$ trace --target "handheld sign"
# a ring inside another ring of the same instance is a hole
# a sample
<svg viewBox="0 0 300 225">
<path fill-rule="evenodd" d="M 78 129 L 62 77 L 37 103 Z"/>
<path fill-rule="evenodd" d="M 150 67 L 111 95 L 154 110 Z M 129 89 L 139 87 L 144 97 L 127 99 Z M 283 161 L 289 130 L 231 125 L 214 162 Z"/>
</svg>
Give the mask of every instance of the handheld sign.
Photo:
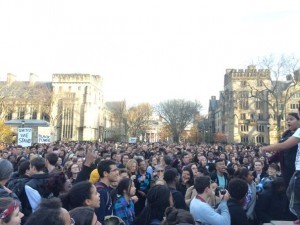
<svg viewBox="0 0 300 225">
<path fill-rule="evenodd" d="M 23 147 L 27 147 L 32 145 L 32 128 L 18 128 L 18 145 L 21 145 Z"/>
</svg>

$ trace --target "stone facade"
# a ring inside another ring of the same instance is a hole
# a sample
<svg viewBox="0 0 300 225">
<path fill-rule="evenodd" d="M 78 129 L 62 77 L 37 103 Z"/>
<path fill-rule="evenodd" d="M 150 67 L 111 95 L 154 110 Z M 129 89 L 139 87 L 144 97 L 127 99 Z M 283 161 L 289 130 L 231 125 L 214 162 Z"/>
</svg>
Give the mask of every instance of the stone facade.
<svg viewBox="0 0 300 225">
<path fill-rule="evenodd" d="M 103 79 L 99 75 L 81 74 L 53 74 L 52 81 L 52 92 L 51 123 L 54 129 L 55 136 L 54 140 L 90 140 L 92 141 L 102 139 L 103 135 L 103 129 L 104 125 L 103 114 L 104 103 L 103 94 L 103 87 L 102 89 Z"/>
<path fill-rule="evenodd" d="M 295 87 L 289 75 L 287 80 L 283 81 L 272 81 L 270 71 L 263 69 L 258 69 L 254 66 L 248 66 L 247 70 L 239 69 L 227 69 L 224 78 L 224 90 L 220 92 L 219 100 L 216 107 L 210 107 L 209 112 L 209 122 L 213 127 L 214 132 L 221 132 L 226 134 L 228 143 L 266 144 L 272 143 L 276 143 L 281 133 L 285 128 L 285 115 L 290 112 L 297 112 L 298 104 L 300 97 L 299 92 L 300 88 L 298 83 Z M 277 119 L 274 113 L 274 108 L 277 99 L 282 106 L 278 108 L 282 110 L 283 117 L 279 118 L 281 126 L 278 130 L 277 123 Z M 275 86 L 280 96 L 276 99 L 266 90 L 274 90 Z M 299 82 L 299 77 L 296 72 L 293 79 L 296 83 Z M 210 101 L 210 106 L 215 99 L 213 97 Z M 291 98 L 285 99 L 286 96 L 292 96 Z"/>
<path fill-rule="evenodd" d="M 8 74 L 6 81 L 0 82 L 0 115 L 3 121 L 7 121 L 15 119 L 24 120 L 40 119 L 50 122 L 52 141 L 60 140 L 71 141 L 86 141 L 103 140 L 105 124 L 103 90 L 102 85 L 104 80 L 99 75 L 83 74 L 53 74 L 52 82 L 38 82 L 38 78 L 35 74 L 30 74 L 29 81 L 16 81 L 16 77 L 12 74 Z"/>
</svg>

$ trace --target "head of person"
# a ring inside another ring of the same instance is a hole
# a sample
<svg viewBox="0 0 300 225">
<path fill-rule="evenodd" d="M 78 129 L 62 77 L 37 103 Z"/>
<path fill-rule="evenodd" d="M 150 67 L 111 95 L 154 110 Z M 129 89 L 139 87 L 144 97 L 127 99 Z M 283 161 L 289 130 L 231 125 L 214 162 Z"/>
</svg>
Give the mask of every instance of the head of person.
<svg viewBox="0 0 300 225">
<path fill-rule="evenodd" d="M 100 223 L 97 219 L 97 217 L 95 213 L 93 208 L 87 207 L 78 207 L 74 209 L 73 208 L 70 212 L 69 210 L 70 217 L 74 219 L 76 225 L 100 225 Z"/>
<path fill-rule="evenodd" d="M 185 152 L 184 154 L 183 152 L 182 158 L 182 162 L 186 165 L 190 163 L 190 158 L 189 154 Z"/>
<path fill-rule="evenodd" d="M 70 216 L 68 211 L 62 207 L 60 200 L 57 198 L 53 198 L 49 199 L 43 199 L 40 204 L 37 210 L 33 213 L 31 215 L 27 220 L 25 225 L 36 225 L 40 224 L 47 225 L 75 225 L 74 221 Z"/>
<path fill-rule="evenodd" d="M 173 207 L 168 207 L 165 212 L 165 218 L 163 222 L 161 224 L 163 225 L 188 224 L 194 225 L 195 223 L 195 222 L 191 213 L 185 210 L 181 209 L 177 209 Z"/>
<path fill-rule="evenodd" d="M 126 165 L 127 170 L 128 170 L 131 175 L 136 174 L 137 170 L 137 161 L 134 159 L 129 159 Z"/>
<path fill-rule="evenodd" d="M 278 164 L 274 163 L 271 163 L 268 168 L 268 175 L 272 177 L 276 177 L 278 174 L 279 171 L 280 173 L 280 168 Z"/>
<path fill-rule="evenodd" d="M 45 159 L 41 157 L 37 157 L 30 160 L 30 175 L 33 175 L 44 170 L 45 168 Z"/>
<path fill-rule="evenodd" d="M 286 118 L 286 123 L 288 127 L 289 130 L 294 131 L 297 129 L 298 129 L 299 125 L 299 117 L 298 113 L 288 113 L 287 117 Z"/>
<path fill-rule="evenodd" d="M 107 180 L 105 181 L 109 183 L 112 182 L 117 182 L 119 178 L 119 172 L 115 162 L 112 160 L 104 160 L 100 162 L 99 163 L 97 167 L 98 172 L 101 180 Z"/>
<path fill-rule="evenodd" d="M 140 171 L 145 172 L 147 168 L 147 165 L 145 160 L 140 158 L 137 158 L 137 162 L 138 168 Z"/>
<path fill-rule="evenodd" d="M 223 174 L 226 170 L 225 160 L 223 159 L 219 159 L 217 160 L 216 160 L 215 164 L 216 170 L 218 173 Z"/>
<path fill-rule="evenodd" d="M 0 201 L 0 224 L 3 225 L 20 225 L 21 223 L 21 219 L 24 215 L 20 211 L 19 206 L 19 202 L 12 198 L 1 198 Z"/>
<path fill-rule="evenodd" d="M 49 163 L 51 166 L 55 166 L 58 160 L 58 155 L 52 152 L 53 153 L 50 153 L 46 154 L 45 159 L 46 167 Z"/>
<path fill-rule="evenodd" d="M 68 180 L 63 172 L 59 173 L 55 173 L 48 178 L 45 182 L 45 189 L 47 193 L 52 193 L 54 197 L 58 197 L 61 194 L 69 192 L 72 186 L 71 182 Z"/>
<path fill-rule="evenodd" d="M 74 174 L 78 174 L 80 172 L 79 169 L 79 165 L 77 163 L 73 163 L 68 167 L 67 174 L 70 179 Z"/>
<path fill-rule="evenodd" d="M 192 169 L 189 168 L 191 167 L 184 167 L 182 170 L 182 181 L 183 181 L 187 184 L 191 186 L 193 185 L 194 181 L 194 177 Z M 198 169 L 197 170 L 198 172 Z"/>
<path fill-rule="evenodd" d="M 191 163 L 188 165 L 188 169 L 189 168 L 192 170 L 193 174 L 194 177 L 198 176 L 198 168 L 196 164 L 197 163 Z"/>
<path fill-rule="evenodd" d="M 209 160 L 213 160 L 214 158 L 214 153 L 211 151 L 210 150 L 207 154 L 208 161 Z"/>
<path fill-rule="evenodd" d="M 163 160 L 162 164 L 166 166 L 171 166 L 172 162 L 172 160 L 171 156 L 167 155 L 165 155 L 164 154 L 163 158 L 162 162 Z"/>
<path fill-rule="evenodd" d="M 154 218 L 162 221 L 164 216 L 164 213 L 167 207 L 172 206 L 173 206 L 173 201 L 171 193 L 169 189 L 166 185 L 155 185 L 148 191 L 147 198 L 147 203 L 146 205 L 140 214 L 134 219 L 133 224 L 134 225 L 138 225 L 143 224 L 148 225 L 150 224 L 150 220 Z"/>
<path fill-rule="evenodd" d="M 238 176 L 238 178 L 245 180 L 248 184 L 251 184 L 253 182 L 253 178 L 254 178 L 251 171 L 250 172 L 247 168 L 243 168 L 239 171 Z"/>
<path fill-rule="evenodd" d="M 29 174 L 30 170 L 30 162 L 28 160 L 24 160 L 19 164 L 18 169 L 18 173 L 20 176 L 29 175 L 30 173 Z"/>
<path fill-rule="evenodd" d="M 260 160 L 256 160 L 254 163 L 254 167 L 255 171 L 261 173 L 263 168 L 263 164 Z"/>
<path fill-rule="evenodd" d="M 248 190 L 248 186 L 246 181 L 242 179 L 238 178 L 231 179 L 228 185 L 228 191 L 230 195 L 231 198 L 236 200 L 237 201 L 238 201 L 242 206 L 245 201 L 245 197 Z"/>
<path fill-rule="evenodd" d="M 127 169 L 123 168 L 119 169 L 119 178 L 120 180 L 124 178 L 130 178 L 131 174 L 129 173 Z"/>
<path fill-rule="evenodd" d="M 176 185 L 179 181 L 179 175 L 177 169 L 173 168 L 172 168 L 165 170 L 163 177 L 163 178 L 168 185 L 170 184 L 174 184 Z"/>
<path fill-rule="evenodd" d="M 212 192 L 212 191 L 210 187 L 211 180 L 209 176 L 203 176 L 199 177 L 196 177 L 194 183 L 194 187 L 196 190 L 198 194 L 206 194 L 207 196 L 211 196 Z"/>
<path fill-rule="evenodd" d="M 136 187 L 135 189 L 134 182 L 129 178 L 124 178 L 119 181 L 118 185 L 115 190 L 116 192 L 116 194 L 124 196 L 134 196 L 136 192 Z"/>
<path fill-rule="evenodd" d="M 60 196 L 60 198 L 63 204 L 63 207 L 69 210 L 70 210 L 77 207 L 86 206 L 93 208 L 98 208 L 100 205 L 100 197 L 95 186 L 89 182 L 87 181 L 83 181 L 77 183 L 73 185 L 69 192 Z"/>
<path fill-rule="evenodd" d="M 207 164 L 207 160 L 205 156 L 201 156 L 200 155 L 199 160 L 200 167 L 205 167 Z"/>
<path fill-rule="evenodd" d="M 121 157 L 121 161 L 124 166 L 126 166 L 127 163 L 129 159 L 129 155 L 127 154 L 123 154 Z"/>
<path fill-rule="evenodd" d="M 120 218 L 116 216 L 112 216 L 114 215 L 105 217 L 104 223 L 106 224 L 104 225 L 125 225 L 125 222 Z"/>
<path fill-rule="evenodd" d="M 0 159 L 0 183 L 3 185 L 7 184 L 6 183 L 9 179 L 13 172 L 13 167 L 12 163 L 8 160 L 4 159 Z"/>
<path fill-rule="evenodd" d="M 160 164 L 159 164 L 155 166 L 155 171 L 157 175 L 159 178 L 163 178 L 163 176 L 165 169 L 164 171 L 164 166 Z"/>
<path fill-rule="evenodd" d="M 271 183 L 273 190 L 276 193 L 284 193 L 286 190 L 285 182 L 283 177 L 276 177 Z"/>
</svg>

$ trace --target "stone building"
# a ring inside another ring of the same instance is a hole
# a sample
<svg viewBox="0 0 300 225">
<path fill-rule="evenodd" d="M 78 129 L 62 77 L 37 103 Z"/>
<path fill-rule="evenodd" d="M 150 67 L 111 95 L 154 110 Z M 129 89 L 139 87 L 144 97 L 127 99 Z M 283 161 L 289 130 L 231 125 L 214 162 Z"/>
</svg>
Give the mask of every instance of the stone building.
<svg viewBox="0 0 300 225">
<path fill-rule="evenodd" d="M 209 122 L 215 132 L 223 132 L 227 137 L 227 143 L 265 144 L 277 142 L 281 133 L 285 128 L 285 115 L 289 112 L 297 112 L 299 97 L 299 80 L 300 75 L 296 72 L 293 77 L 287 75 L 287 80 L 283 81 L 278 80 L 273 81 L 269 70 L 263 69 L 257 69 L 252 65 L 245 70 L 241 69 L 227 69 L 224 78 L 224 90 L 220 92 L 220 96 L 216 107 L 212 107 L 216 101 L 214 97 L 210 100 L 209 117 Z M 269 93 L 273 90 L 273 94 Z M 276 126 L 280 123 L 280 127 Z"/>
<path fill-rule="evenodd" d="M 8 73 L 6 81 L 0 81 L 0 119 L 5 121 L 16 120 L 22 121 L 23 120 L 40 120 L 49 121 L 49 115 L 46 110 L 50 104 L 51 100 L 52 99 L 48 97 L 51 95 L 51 82 L 38 82 L 38 76 L 32 73 L 29 76 L 29 81 L 17 81 L 15 75 Z"/>
<path fill-rule="evenodd" d="M 36 120 L 46 121 L 50 123 L 52 141 L 60 140 L 69 141 L 83 141 L 98 140 L 102 141 L 104 134 L 104 110 L 103 87 L 102 89 L 103 79 L 99 75 L 81 74 L 53 74 L 52 82 L 39 82 L 38 77 L 34 74 L 30 74 L 29 81 L 16 81 L 16 76 L 9 73 L 6 81 L 0 82 L 0 118 L 5 121 L 17 120 L 15 124 L 21 124 L 26 126 L 26 122 Z"/>
<path fill-rule="evenodd" d="M 102 139 L 104 130 L 103 110 L 104 106 L 103 91 L 102 87 L 103 79 L 99 75 L 83 74 L 53 74 L 52 79 L 52 104 L 50 110 L 51 124 L 54 130 L 54 140 L 90 140 L 92 141 Z"/>
</svg>

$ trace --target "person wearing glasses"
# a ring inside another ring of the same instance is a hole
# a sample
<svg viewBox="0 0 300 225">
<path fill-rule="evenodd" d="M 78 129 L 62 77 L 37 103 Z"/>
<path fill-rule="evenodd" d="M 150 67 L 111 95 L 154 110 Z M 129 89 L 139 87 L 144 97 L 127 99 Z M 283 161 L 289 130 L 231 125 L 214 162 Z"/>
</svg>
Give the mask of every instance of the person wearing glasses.
<svg viewBox="0 0 300 225">
<path fill-rule="evenodd" d="M 36 211 L 30 215 L 30 216 L 24 225 L 75 225 L 75 222 L 73 218 L 71 218 L 69 213 L 66 209 L 62 208 L 62 206 L 61 201 L 57 198 L 54 198 L 50 199 L 43 199 L 40 204 Z"/>
</svg>

